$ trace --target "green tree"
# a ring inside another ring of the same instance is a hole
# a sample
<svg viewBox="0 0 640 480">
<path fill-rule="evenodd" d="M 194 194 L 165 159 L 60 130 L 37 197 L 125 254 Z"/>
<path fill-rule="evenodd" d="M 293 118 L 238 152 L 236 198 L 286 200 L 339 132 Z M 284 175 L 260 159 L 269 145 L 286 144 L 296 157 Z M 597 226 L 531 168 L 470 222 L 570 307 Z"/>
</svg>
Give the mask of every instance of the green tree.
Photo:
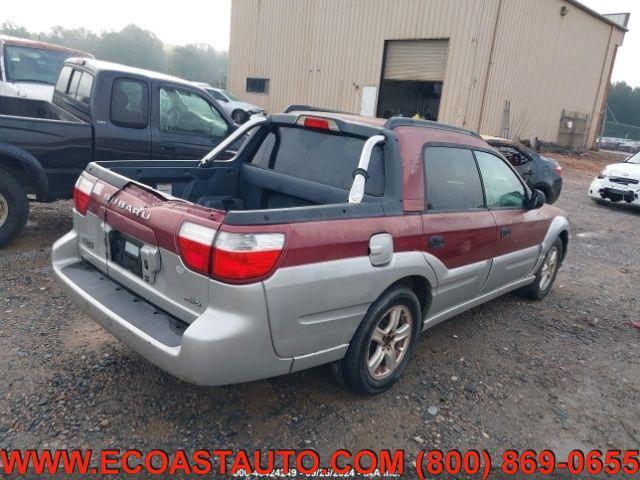
<svg viewBox="0 0 640 480">
<path fill-rule="evenodd" d="M 619 82 L 612 85 L 607 101 L 607 114 L 604 132 L 604 136 L 608 136 L 624 138 L 628 138 L 636 140 L 640 139 L 640 87 L 633 88 L 625 82 Z"/>
<path fill-rule="evenodd" d="M 228 58 L 227 52 L 218 51 L 209 45 L 166 46 L 154 33 L 131 24 L 119 31 L 107 31 L 98 34 L 84 28 L 67 28 L 55 25 L 49 32 L 38 33 L 30 32 L 25 28 L 6 21 L 0 25 L 0 33 L 24 38 L 37 39 L 73 48 L 93 54 L 96 58 L 139 68 L 143 68 L 170 74 L 190 80 L 205 82 L 222 87 L 226 86 Z"/>
<path fill-rule="evenodd" d="M 189 80 L 209 83 L 215 86 L 224 86 L 226 83 L 227 68 L 228 60 L 226 52 L 219 52 L 210 46 L 199 44 L 195 45 L 176 46 L 171 49 L 168 56 L 169 66 L 169 70 L 175 75 Z"/>
</svg>

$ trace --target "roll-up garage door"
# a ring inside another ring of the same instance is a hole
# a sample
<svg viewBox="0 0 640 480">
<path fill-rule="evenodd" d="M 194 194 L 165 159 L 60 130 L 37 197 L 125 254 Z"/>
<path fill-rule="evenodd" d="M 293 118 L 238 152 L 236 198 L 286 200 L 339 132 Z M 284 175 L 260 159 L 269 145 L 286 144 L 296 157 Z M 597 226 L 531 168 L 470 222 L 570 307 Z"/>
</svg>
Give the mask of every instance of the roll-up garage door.
<svg viewBox="0 0 640 480">
<path fill-rule="evenodd" d="M 449 40 L 399 40 L 397 41 L 388 41 L 387 45 L 384 80 L 426 81 L 431 82 L 444 82 Z"/>
</svg>

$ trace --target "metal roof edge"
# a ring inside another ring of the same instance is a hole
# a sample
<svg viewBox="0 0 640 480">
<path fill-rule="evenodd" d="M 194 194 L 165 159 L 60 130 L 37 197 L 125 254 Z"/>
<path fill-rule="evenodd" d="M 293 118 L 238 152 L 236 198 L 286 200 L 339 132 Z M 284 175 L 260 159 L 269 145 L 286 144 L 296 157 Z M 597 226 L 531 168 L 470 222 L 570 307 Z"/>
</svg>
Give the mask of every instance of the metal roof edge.
<svg viewBox="0 0 640 480">
<path fill-rule="evenodd" d="M 592 16 L 608 24 L 613 26 L 622 31 L 627 32 L 630 30 L 619 24 L 587 6 L 577 0 L 562 0 L 578 8 Z"/>
</svg>

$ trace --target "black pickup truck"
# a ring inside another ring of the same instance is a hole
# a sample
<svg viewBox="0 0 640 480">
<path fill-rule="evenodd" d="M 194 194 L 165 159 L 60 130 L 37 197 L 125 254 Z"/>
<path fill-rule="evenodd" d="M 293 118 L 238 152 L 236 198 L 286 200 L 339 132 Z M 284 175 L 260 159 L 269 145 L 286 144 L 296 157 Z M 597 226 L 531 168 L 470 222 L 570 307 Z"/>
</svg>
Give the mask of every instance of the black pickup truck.
<svg viewBox="0 0 640 480">
<path fill-rule="evenodd" d="M 199 159 L 213 149 L 235 128 L 233 122 L 207 93 L 188 81 L 154 72 L 85 58 L 68 60 L 60 73 L 52 102 L 0 96 L 0 248 L 20 234 L 28 218 L 29 199 L 46 202 L 71 198 L 75 181 L 89 162 L 103 160 L 182 159 Z"/>
</svg>

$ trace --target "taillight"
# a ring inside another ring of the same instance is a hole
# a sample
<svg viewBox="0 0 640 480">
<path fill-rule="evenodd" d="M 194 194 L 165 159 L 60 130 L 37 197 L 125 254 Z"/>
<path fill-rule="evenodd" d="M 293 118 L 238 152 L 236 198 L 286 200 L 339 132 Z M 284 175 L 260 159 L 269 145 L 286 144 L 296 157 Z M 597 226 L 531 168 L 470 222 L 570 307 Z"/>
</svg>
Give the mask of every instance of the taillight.
<svg viewBox="0 0 640 480">
<path fill-rule="evenodd" d="M 76 182 L 73 193 L 74 204 L 75 208 L 80 214 L 85 215 L 88 209 L 92 190 L 97 180 L 96 178 L 86 173 L 82 173 Z"/>
<path fill-rule="evenodd" d="M 561 165 L 557 163 L 556 164 L 554 167 L 554 172 L 559 175 L 562 175 L 563 171 L 563 169 Z"/>
<path fill-rule="evenodd" d="M 274 233 L 263 233 L 259 234 L 220 232 L 215 243 L 211 271 L 214 276 L 223 280 L 244 281 L 259 278 L 268 274 L 274 267 L 282 251 L 285 238 L 284 234 Z"/>
<path fill-rule="evenodd" d="M 272 271 L 282 251 L 285 238 L 284 234 L 274 233 L 243 233 L 219 232 L 215 229 L 192 223 L 184 222 L 181 227 L 178 236 L 178 242 L 181 258 L 187 267 L 202 274 L 225 281 L 240 282 L 255 280 L 265 276 Z"/>
<path fill-rule="evenodd" d="M 213 242 L 217 230 L 191 223 L 185 221 L 182 225 L 178 234 L 178 243 L 181 257 L 186 266 L 208 276 L 211 260 Z"/>
</svg>

